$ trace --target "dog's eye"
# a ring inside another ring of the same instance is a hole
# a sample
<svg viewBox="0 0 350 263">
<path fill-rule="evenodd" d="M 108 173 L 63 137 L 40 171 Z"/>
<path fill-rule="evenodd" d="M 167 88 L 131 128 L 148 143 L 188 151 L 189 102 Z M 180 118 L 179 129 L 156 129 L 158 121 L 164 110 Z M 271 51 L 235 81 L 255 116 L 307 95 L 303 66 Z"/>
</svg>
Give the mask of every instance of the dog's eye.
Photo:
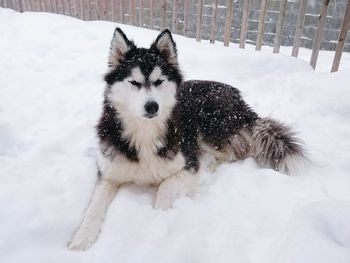
<svg viewBox="0 0 350 263">
<path fill-rule="evenodd" d="M 161 83 L 162 85 L 162 83 L 164 80 L 159 79 L 154 82 L 154 86 L 159 86 Z"/>
<path fill-rule="evenodd" d="M 140 88 L 141 88 L 142 84 L 134 80 L 133 81 L 129 81 L 132 85 L 137 87 Z"/>
</svg>

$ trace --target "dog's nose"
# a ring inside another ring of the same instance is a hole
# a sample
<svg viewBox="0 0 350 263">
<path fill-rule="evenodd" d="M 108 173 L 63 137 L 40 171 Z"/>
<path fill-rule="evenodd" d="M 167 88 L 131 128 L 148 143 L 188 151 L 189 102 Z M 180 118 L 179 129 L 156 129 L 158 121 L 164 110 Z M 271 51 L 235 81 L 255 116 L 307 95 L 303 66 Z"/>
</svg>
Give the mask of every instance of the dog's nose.
<svg viewBox="0 0 350 263">
<path fill-rule="evenodd" d="M 159 107 L 158 103 L 154 101 L 148 101 L 145 105 L 144 107 L 147 114 L 147 117 L 151 118 L 155 116 L 158 111 Z"/>
</svg>

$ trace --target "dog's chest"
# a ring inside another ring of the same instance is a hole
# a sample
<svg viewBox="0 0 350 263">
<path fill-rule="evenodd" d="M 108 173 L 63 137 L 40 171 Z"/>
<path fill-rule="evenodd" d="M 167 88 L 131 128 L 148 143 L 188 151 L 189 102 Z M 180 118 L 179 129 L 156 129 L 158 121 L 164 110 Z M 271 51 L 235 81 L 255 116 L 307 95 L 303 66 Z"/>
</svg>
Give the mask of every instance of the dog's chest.
<svg viewBox="0 0 350 263">
<path fill-rule="evenodd" d="M 183 155 L 180 151 L 172 158 L 161 157 L 151 148 L 144 148 L 138 151 L 139 162 L 134 162 L 129 160 L 124 156 L 118 153 L 112 160 L 107 157 L 102 157 L 103 160 L 99 164 L 103 177 L 114 181 L 119 184 L 124 183 L 135 183 L 141 185 L 159 185 L 164 179 L 168 178 L 183 169 L 185 162 Z"/>
</svg>

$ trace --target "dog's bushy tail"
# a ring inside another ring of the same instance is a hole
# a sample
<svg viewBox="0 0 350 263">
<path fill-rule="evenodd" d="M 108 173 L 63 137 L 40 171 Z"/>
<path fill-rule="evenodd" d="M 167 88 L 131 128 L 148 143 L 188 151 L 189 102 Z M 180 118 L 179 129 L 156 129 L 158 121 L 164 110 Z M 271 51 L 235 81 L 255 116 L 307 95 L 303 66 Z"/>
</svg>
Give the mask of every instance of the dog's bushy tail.
<svg viewBox="0 0 350 263">
<path fill-rule="evenodd" d="M 302 143 L 299 139 L 295 137 L 295 132 L 288 126 L 278 121 L 268 118 L 262 118 L 257 120 L 255 124 L 252 128 L 252 155 L 258 163 L 264 166 L 268 166 L 278 171 L 288 174 L 292 174 L 299 170 L 300 165 L 306 162 L 306 154 Z"/>
</svg>

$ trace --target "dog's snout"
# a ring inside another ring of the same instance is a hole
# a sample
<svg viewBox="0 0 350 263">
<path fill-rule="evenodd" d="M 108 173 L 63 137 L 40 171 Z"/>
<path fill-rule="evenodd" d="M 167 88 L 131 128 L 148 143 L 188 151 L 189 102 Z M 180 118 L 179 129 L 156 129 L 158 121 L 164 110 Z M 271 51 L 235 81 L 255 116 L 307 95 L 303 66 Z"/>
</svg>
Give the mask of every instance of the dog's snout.
<svg viewBox="0 0 350 263">
<path fill-rule="evenodd" d="M 159 107 L 158 103 L 154 101 L 148 101 L 145 105 L 144 107 L 147 114 L 147 117 L 151 118 L 155 116 L 158 111 Z"/>
</svg>

